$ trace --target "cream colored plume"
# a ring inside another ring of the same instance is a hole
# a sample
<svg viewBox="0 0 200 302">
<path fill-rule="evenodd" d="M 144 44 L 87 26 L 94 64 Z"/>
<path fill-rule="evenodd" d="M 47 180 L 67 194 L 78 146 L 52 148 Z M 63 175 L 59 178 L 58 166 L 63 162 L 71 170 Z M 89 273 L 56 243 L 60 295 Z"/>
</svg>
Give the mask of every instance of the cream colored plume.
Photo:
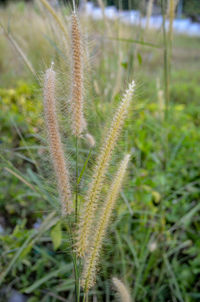
<svg viewBox="0 0 200 302">
<path fill-rule="evenodd" d="M 74 11 L 71 18 L 72 23 L 71 27 L 72 59 L 72 77 L 71 86 L 72 84 L 71 91 L 71 102 L 72 124 L 72 131 L 75 136 L 80 136 L 83 131 L 86 127 L 86 122 L 84 118 L 83 110 L 84 96 L 83 70 L 83 57 L 81 37 L 79 22 L 77 15 Z"/>
<path fill-rule="evenodd" d="M 90 233 L 93 227 L 92 225 L 99 196 L 108 166 L 109 165 L 112 153 L 115 146 L 125 120 L 129 106 L 131 100 L 134 92 L 135 82 L 133 81 L 129 86 L 128 90 L 126 91 L 118 108 L 114 116 L 110 129 L 106 138 L 102 146 L 100 154 L 97 159 L 93 174 L 92 179 L 86 198 L 85 204 L 81 214 L 79 223 L 78 228 L 78 233 L 76 247 L 76 251 L 79 256 L 83 257 L 88 247 Z"/>
<path fill-rule="evenodd" d="M 130 294 L 128 290 L 122 281 L 121 282 L 118 278 L 114 277 L 113 277 L 112 281 L 117 291 L 121 302 L 131 302 L 131 298 Z"/>
<path fill-rule="evenodd" d="M 98 224 L 94 232 L 94 236 L 91 240 L 90 246 L 88 248 L 83 272 L 81 282 L 82 287 L 86 293 L 95 283 L 96 279 L 96 269 L 104 237 L 115 205 L 124 177 L 130 157 L 130 155 L 126 155 L 120 165 L 116 175 L 106 198 L 100 211 L 100 216 Z"/>
<path fill-rule="evenodd" d="M 62 206 L 62 215 L 69 214 L 72 210 L 72 199 L 69 178 L 69 173 L 66 165 L 65 160 L 61 138 L 59 131 L 59 129 L 56 112 L 55 86 L 55 72 L 52 67 L 45 72 L 44 92 L 44 108 L 46 128 L 48 136 L 48 140 L 51 158 L 56 176 L 57 184 Z"/>
<path fill-rule="evenodd" d="M 96 143 L 94 138 L 90 133 L 86 133 L 85 136 L 86 139 L 91 147 L 94 147 Z"/>
</svg>

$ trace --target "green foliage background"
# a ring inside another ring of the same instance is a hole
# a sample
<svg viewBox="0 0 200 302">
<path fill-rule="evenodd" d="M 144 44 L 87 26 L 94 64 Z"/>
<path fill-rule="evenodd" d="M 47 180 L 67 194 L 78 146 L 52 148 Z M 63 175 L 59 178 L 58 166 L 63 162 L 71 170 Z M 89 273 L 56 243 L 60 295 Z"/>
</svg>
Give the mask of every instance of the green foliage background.
<svg viewBox="0 0 200 302">
<path fill-rule="evenodd" d="M 200 138 L 200 73 L 200 39 L 195 37 L 175 36 L 173 45 L 170 92 L 169 120 L 164 122 L 158 100 L 156 84 L 158 78 L 163 89 L 163 52 L 161 32 L 149 32 L 142 44 L 137 44 L 133 39 L 137 34 L 137 28 L 124 28 L 123 34 L 130 32 L 129 41 L 106 39 L 99 40 L 105 35 L 105 24 L 100 21 L 96 23 L 91 21 L 90 28 L 96 49 L 101 50 L 91 67 L 92 73 L 88 87 L 88 100 L 87 117 L 89 130 L 97 139 L 97 148 L 92 154 L 87 168 L 89 172 L 99 147 L 104 126 L 108 125 L 114 110 L 119 101 L 126 82 L 134 76 L 137 82 L 136 96 L 113 160 L 113 164 L 108 176 L 114 171 L 121 155 L 128 151 L 132 154 L 127 181 L 124 187 L 104 246 L 97 286 L 93 292 L 100 301 L 114 301 L 113 291 L 109 281 L 112 276 L 122 277 L 130 287 L 133 299 L 137 302 L 164 302 L 168 301 L 195 302 L 200 300 L 200 258 L 199 254 L 200 244 L 200 154 L 199 150 Z M 58 203 L 55 184 L 50 179 L 51 170 L 46 158 L 46 144 L 39 134 L 43 124 L 41 88 L 30 73 L 21 59 L 2 34 L 0 35 L 0 74 L 1 80 L 0 101 L 3 105 L 0 114 L 1 149 L 0 206 L 0 224 L 3 229 L 0 235 L 0 278 L 1 284 L 0 301 L 7 301 L 13 289 L 25 295 L 29 302 L 53 302 L 71 299 L 74 290 L 69 238 L 65 223 L 59 220 L 55 213 Z M 27 41 L 22 43 L 28 57 L 39 73 L 48 66 L 53 58 L 56 64 L 63 63 L 62 54 L 52 41 L 52 35 L 44 35 L 43 23 L 37 23 L 42 19 L 39 11 L 33 8 L 34 19 L 30 19 L 30 10 L 22 5 L 16 5 L 3 12 L 4 20 L 8 14 L 10 30 L 19 41 Z M 112 94 L 117 72 L 121 67 L 122 79 L 117 92 L 112 99 Z M 88 145 L 83 141 L 81 145 L 81 169 L 88 155 Z M 74 148 L 70 152 L 70 163 L 74 168 Z M 71 136 L 68 127 L 64 124 L 65 137 Z M 89 178 L 81 186 L 82 191 L 86 190 Z M 41 174 L 39 169 L 47 166 L 46 174 Z M 118 48 L 124 55 L 119 59 Z M 112 37 L 117 37 L 115 30 Z M 165 142 L 168 135 L 168 146 Z"/>
</svg>

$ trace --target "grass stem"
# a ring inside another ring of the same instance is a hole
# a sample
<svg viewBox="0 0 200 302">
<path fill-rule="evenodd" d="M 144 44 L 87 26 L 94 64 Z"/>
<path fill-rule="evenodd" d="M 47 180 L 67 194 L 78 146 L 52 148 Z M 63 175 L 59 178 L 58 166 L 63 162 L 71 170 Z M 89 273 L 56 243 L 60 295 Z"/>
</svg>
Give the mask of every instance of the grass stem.
<svg viewBox="0 0 200 302">
<path fill-rule="evenodd" d="M 76 160 L 75 158 L 76 164 L 76 168 L 75 166 L 76 172 L 76 180 L 75 197 L 75 225 L 77 225 L 78 219 L 78 199 L 79 187 L 78 182 L 79 184 L 78 161 L 78 149 L 79 143 L 78 145 L 79 139 L 76 135 Z M 74 258 L 74 263 L 75 281 L 75 288 L 76 298 L 76 302 L 79 302 L 80 300 L 80 288 L 79 273 L 79 269 L 77 263 L 77 257 L 75 253 Z"/>
<path fill-rule="evenodd" d="M 163 54 L 164 62 L 164 80 L 165 104 L 165 120 L 169 119 L 168 118 L 169 100 L 170 95 L 169 92 L 170 79 L 169 78 L 169 58 L 168 47 L 168 43 L 166 31 L 166 25 L 165 8 L 164 1 L 162 0 L 161 2 L 162 8 L 163 24 L 162 22 L 163 38 L 163 42 L 164 50 Z"/>
<path fill-rule="evenodd" d="M 165 121 L 167 128 L 164 130 L 166 130 L 164 134 L 165 136 L 165 151 L 164 149 L 165 157 L 163 163 L 163 168 L 166 169 L 168 156 L 168 148 L 169 150 L 168 141 L 168 127 L 169 111 L 170 91 L 169 93 L 170 87 L 170 82 L 169 65 L 170 67 L 169 58 L 169 43 L 166 31 L 166 18 L 165 11 L 166 9 L 164 0 L 162 0 L 161 3 L 162 14 L 163 20 L 162 24 L 163 38 L 163 50 L 164 48 L 163 55 L 163 59 L 164 63 L 163 67 L 164 75 L 164 85 L 165 105 L 165 110 L 164 115 Z"/>
</svg>

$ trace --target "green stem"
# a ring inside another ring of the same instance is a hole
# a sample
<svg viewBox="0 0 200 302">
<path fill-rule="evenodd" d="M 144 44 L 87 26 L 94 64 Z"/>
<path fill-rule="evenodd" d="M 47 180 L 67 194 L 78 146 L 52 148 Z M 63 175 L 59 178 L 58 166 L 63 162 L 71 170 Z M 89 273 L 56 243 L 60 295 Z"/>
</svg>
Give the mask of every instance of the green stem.
<svg viewBox="0 0 200 302">
<path fill-rule="evenodd" d="M 79 270 L 77 264 L 77 259 L 75 251 L 74 253 L 73 250 L 74 242 L 72 233 L 73 227 L 69 221 L 69 223 L 65 223 L 65 222 L 63 219 L 63 224 L 64 222 L 67 230 L 69 234 L 70 239 L 72 248 L 72 258 L 74 271 L 75 279 L 75 300 L 76 302 L 80 302 L 80 298 L 79 281 Z"/>
<path fill-rule="evenodd" d="M 76 180 L 75 197 L 75 225 L 77 225 L 78 219 L 78 190 L 79 192 L 78 183 L 78 137 L 76 137 Z M 80 291 L 79 274 L 79 268 L 77 264 L 77 257 L 75 253 L 74 256 L 74 264 L 75 282 L 75 288 L 76 302 L 79 302 L 80 300 Z"/>
<path fill-rule="evenodd" d="M 75 290 L 76 302 L 79 302 L 80 300 L 80 293 L 79 278 L 79 269 L 77 263 L 77 258 L 76 254 L 74 254 L 73 261 L 74 265 L 75 281 Z"/>
<path fill-rule="evenodd" d="M 75 223 L 79 222 L 78 221 L 78 137 L 76 137 L 76 189 L 75 204 Z"/>
<path fill-rule="evenodd" d="M 84 293 L 83 302 L 88 302 L 88 292 L 86 292 Z"/>
<path fill-rule="evenodd" d="M 163 167 L 165 170 L 167 166 L 168 152 L 168 138 L 169 140 L 168 133 L 168 128 L 169 108 L 170 94 L 169 90 L 170 84 L 169 65 L 170 67 L 169 58 L 169 48 L 167 36 L 166 31 L 166 26 L 165 7 L 165 1 L 163 0 L 161 2 L 162 15 L 163 19 L 162 27 L 163 33 L 163 44 L 164 50 L 163 54 L 164 64 L 164 84 L 165 104 L 165 121 L 167 128 L 166 127 L 165 138 L 165 158 L 163 162 Z"/>
<path fill-rule="evenodd" d="M 170 97 L 169 92 L 169 61 L 168 44 L 166 30 L 165 24 L 166 26 L 165 9 L 164 2 L 163 0 L 161 1 L 162 7 L 162 11 L 163 21 L 162 25 L 163 33 L 163 38 L 164 54 L 163 52 L 164 60 L 164 73 L 165 91 L 165 118 L 167 121 L 168 117 L 169 98 Z"/>
</svg>

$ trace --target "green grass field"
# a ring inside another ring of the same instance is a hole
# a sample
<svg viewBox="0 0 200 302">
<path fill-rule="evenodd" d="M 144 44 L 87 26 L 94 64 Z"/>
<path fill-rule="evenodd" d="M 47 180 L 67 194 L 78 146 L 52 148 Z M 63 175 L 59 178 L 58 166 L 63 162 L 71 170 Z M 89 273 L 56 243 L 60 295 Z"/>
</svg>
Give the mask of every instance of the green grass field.
<svg viewBox="0 0 200 302">
<path fill-rule="evenodd" d="M 96 145 L 92 151 L 84 139 L 80 142 L 79 157 L 79 173 L 90 155 L 80 186 L 80 201 L 84 203 L 83 196 L 87 189 L 91 174 L 91 169 L 114 111 L 128 82 L 135 78 L 137 86 L 136 91 L 127 120 L 112 160 L 103 193 L 108 189 L 112 174 L 125 152 L 130 152 L 131 156 L 128 172 L 103 248 L 96 285 L 90 293 L 89 301 L 116 301 L 111 280 L 114 275 L 120 278 L 130 289 L 133 302 L 193 302 L 200 300 L 200 202 L 200 38 L 174 35 L 171 62 L 169 86 L 169 103 L 167 109 L 165 104 L 164 57 L 163 30 L 145 32 L 140 28 L 127 26 L 117 22 L 105 21 L 97 21 L 81 16 L 81 26 L 84 37 L 88 41 L 87 50 L 84 54 L 87 76 L 85 108 L 89 132 L 95 137 Z M 37 302 L 74 301 L 74 279 L 68 230 L 57 214 L 59 205 L 54 176 L 49 159 L 44 133 L 42 90 L 42 79 L 45 71 L 54 60 L 62 86 L 59 90 L 60 112 L 65 115 L 65 101 L 69 98 L 70 76 L 70 53 L 69 40 L 65 42 L 58 27 L 47 11 L 41 5 L 29 6 L 19 4 L 0 9 L 0 19 L 5 32 L 1 31 L 0 40 L 0 128 L 1 132 L 0 145 L 1 152 L 0 203 L 0 301 L 10 301 L 9 296 L 14 289 L 24 295 L 28 302 Z M 69 120 L 60 118 L 65 148 L 71 168 L 73 180 L 75 176 L 75 141 L 70 135 Z M 12 38 L 19 46 L 37 76 L 37 80 L 13 43 Z M 68 30 L 70 29 L 69 9 L 64 8 L 61 14 Z"/>
</svg>

